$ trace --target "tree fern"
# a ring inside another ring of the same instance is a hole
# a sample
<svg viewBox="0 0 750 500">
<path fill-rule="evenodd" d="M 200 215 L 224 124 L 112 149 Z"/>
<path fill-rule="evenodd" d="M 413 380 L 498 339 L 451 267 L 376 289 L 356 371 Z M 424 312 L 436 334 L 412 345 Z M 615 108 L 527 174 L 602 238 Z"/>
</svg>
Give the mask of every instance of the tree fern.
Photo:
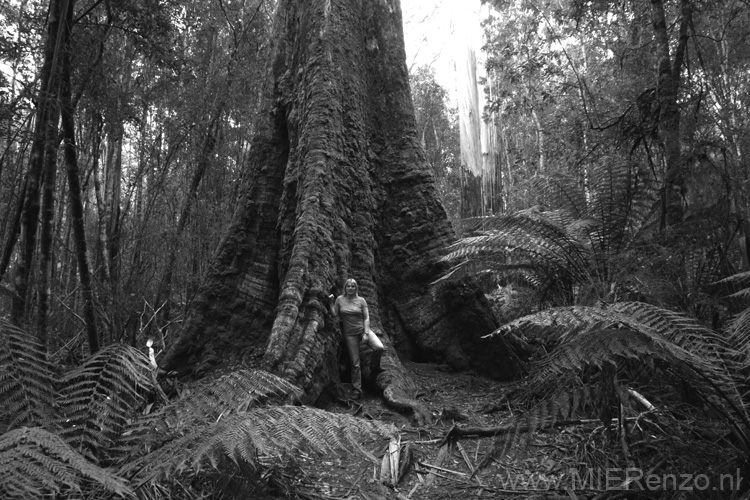
<svg viewBox="0 0 750 500">
<path fill-rule="evenodd" d="M 727 341 L 731 343 L 741 354 L 741 372 L 747 377 L 750 370 L 750 308 L 748 308 L 730 320 L 726 327 L 727 333 Z"/>
<path fill-rule="evenodd" d="M 329 452 L 349 452 L 354 449 L 368 456 L 373 456 L 364 448 L 369 443 L 393 439 L 399 432 L 392 425 L 358 418 L 345 414 L 336 414 L 313 408 L 300 406 L 274 406 L 235 413 L 213 422 L 186 428 L 186 434 L 141 458 L 126 463 L 120 470 L 120 474 L 131 479 L 137 487 L 161 477 L 166 479 L 185 472 L 195 475 L 207 468 L 212 468 L 227 460 L 255 471 L 261 466 L 260 457 L 267 459 L 290 460 L 292 452 L 309 451 L 323 454 Z"/>
<path fill-rule="evenodd" d="M 45 498 L 64 494 L 67 498 L 83 496 L 83 491 L 91 491 L 93 482 L 95 488 L 123 497 L 134 497 L 133 492 L 122 479 L 108 471 L 93 464 L 75 450 L 57 435 L 38 427 L 22 427 L 0 435 L 0 488 L 4 499 L 18 499 Z"/>
<path fill-rule="evenodd" d="M 742 373 L 747 377 L 750 370 L 750 307 L 746 307 L 741 312 L 730 319 L 726 326 L 727 336 L 727 341 L 741 353 Z M 736 290 L 729 297 L 736 300 L 739 299 L 746 303 L 748 297 L 750 297 L 750 271 L 738 273 L 718 281 L 713 285 L 730 286 Z"/>
<path fill-rule="evenodd" d="M 63 377 L 59 400 L 63 411 L 61 426 L 63 438 L 78 450 L 95 461 L 104 458 L 100 452 L 111 449 L 131 418 L 138 412 L 152 388 L 151 368 L 147 357 L 138 350 L 123 344 L 115 344 L 104 348 L 88 359 L 79 367 L 68 373 Z"/>
<path fill-rule="evenodd" d="M 55 396 L 52 370 L 43 347 L 33 336 L 0 318 L 0 396 L 4 403 L 0 409 L 0 421 L 6 421 L 11 429 L 20 426 L 43 426 L 51 423 Z"/>
<path fill-rule="evenodd" d="M 626 162 L 613 162 L 602 159 L 597 166 L 588 170 L 587 189 L 581 179 L 561 174 L 534 177 L 531 183 L 541 205 L 511 214 L 472 218 L 462 221 L 465 236 L 448 248 L 444 260 L 455 265 L 443 279 L 457 279 L 473 272 L 490 270 L 500 275 L 523 274 L 526 282 L 537 282 L 540 295 L 546 296 L 553 291 L 553 303 L 572 303 L 579 299 L 577 290 L 582 287 L 610 290 L 610 285 L 627 279 L 622 268 L 615 263 L 633 243 L 646 220 L 654 213 L 643 208 L 653 206 L 655 200 L 653 190 L 643 181 L 644 177 L 636 165 Z"/>
<path fill-rule="evenodd" d="M 528 343 L 545 345 L 551 352 L 536 363 L 522 399 L 528 402 L 536 401 L 536 406 L 517 420 L 516 425 L 532 430 L 549 425 L 557 418 L 568 418 L 585 405 L 598 404 L 599 413 L 606 415 L 606 405 L 616 405 L 621 399 L 606 396 L 606 387 L 615 387 L 617 379 L 624 384 L 639 371 L 648 370 L 652 372 L 647 380 L 654 380 L 654 373 L 662 373 L 656 380 L 678 383 L 696 393 L 711 410 L 726 423 L 746 453 L 750 453 L 750 419 L 735 376 L 736 366 L 732 360 L 736 354 L 719 335 L 683 315 L 641 303 L 623 303 L 607 308 L 585 307 L 554 308 L 521 318 L 501 327 L 494 334 L 518 335 Z M 595 378 L 600 379 L 600 389 L 593 391 Z"/>
<path fill-rule="evenodd" d="M 470 236 L 461 239 L 449 247 L 447 255 L 442 259 L 447 262 L 455 262 L 465 259 L 493 263 L 492 270 L 524 268 L 531 270 L 551 280 L 555 278 L 571 280 L 577 282 L 587 279 L 587 252 L 582 245 L 568 234 L 565 228 L 553 220 L 528 213 L 517 214 L 484 218 L 484 227 L 477 236 Z"/>
</svg>

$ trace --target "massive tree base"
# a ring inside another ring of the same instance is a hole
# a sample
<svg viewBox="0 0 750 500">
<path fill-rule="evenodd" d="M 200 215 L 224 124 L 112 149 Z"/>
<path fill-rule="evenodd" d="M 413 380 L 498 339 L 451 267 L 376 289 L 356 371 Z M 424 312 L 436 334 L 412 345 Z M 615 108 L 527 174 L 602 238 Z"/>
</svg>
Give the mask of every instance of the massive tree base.
<svg viewBox="0 0 750 500">
<path fill-rule="evenodd" d="M 416 388 L 402 367 L 397 351 L 410 359 L 437 361 L 507 379 L 521 374 L 523 364 L 501 339 L 480 339 L 496 327 L 488 302 L 471 283 L 449 284 L 434 290 L 428 285 L 446 270 L 439 260 L 441 251 L 454 237 L 418 140 L 405 63 L 400 6 L 398 0 L 279 0 L 274 29 L 274 57 L 269 69 L 264 102 L 245 175 L 243 195 L 228 234 L 215 255 L 210 272 L 177 339 L 170 346 L 161 366 L 200 373 L 236 363 L 263 367 L 304 388 L 308 403 L 340 386 L 337 358 L 340 331 L 327 312 L 328 292 L 338 292 L 346 278 L 354 277 L 370 307 L 372 328 L 387 346 L 377 384 L 387 402 L 396 408 L 413 410 L 418 421 L 430 416 L 415 399 Z"/>
</svg>

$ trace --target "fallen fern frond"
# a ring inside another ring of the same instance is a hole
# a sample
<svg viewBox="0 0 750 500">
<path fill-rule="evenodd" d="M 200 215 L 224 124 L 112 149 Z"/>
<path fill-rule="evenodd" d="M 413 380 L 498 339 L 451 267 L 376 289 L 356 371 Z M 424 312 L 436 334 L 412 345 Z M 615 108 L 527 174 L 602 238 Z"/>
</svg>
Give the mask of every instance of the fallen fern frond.
<svg viewBox="0 0 750 500">
<path fill-rule="evenodd" d="M 247 469 L 257 471 L 261 465 L 259 457 L 291 460 L 294 452 L 307 451 L 323 454 L 329 452 L 349 453 L 353 449 L 366 456 L 373 457 L 365 448 L 366 443 L 393 439 L 399 433 L 393 425 L 358 418 L 345 414 L 336 414 L 313 408 L 300 406 L 275 406 L 267 408 L 257 408 L 231 415 L 216 422 L 193 427 L 187 434 L 140 458 L 123 465 L 120 474 L 131 479 L 138 486 L 160 478 L 166 479 L 188 471 L 194 475 L 208 468 L 213 468 L 227 460 Z"/>
</svg>

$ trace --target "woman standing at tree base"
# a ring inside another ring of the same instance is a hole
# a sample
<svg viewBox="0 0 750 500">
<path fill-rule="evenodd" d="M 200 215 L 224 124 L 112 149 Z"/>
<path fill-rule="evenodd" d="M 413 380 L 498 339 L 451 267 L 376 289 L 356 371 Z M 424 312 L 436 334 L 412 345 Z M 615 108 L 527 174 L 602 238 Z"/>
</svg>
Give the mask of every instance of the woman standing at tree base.
<svg viewBox="0 0 750 500">
<path fill-rule="evenodd" d="M 370 328 L 369 310 L 365 299 L 359 296 L 357 282 L 353 279 L 349 279 L 345 282 L 343 294 L 334 299 L 334 295 L 329 295 L 331 315 L 335 318 L 340 316 L 343 334 L 348 354 L 351 364 L 351 382 L 354 388 L 354 398 L 358 399 L 362 393 L 362 387 L 360 357 L 360 343 L 365 341 L 373 351 L 371 361 L 371 370 L 374 374 L 380 371 L 380 361 L 384 347 L 380 340 Z"/>
</svg>

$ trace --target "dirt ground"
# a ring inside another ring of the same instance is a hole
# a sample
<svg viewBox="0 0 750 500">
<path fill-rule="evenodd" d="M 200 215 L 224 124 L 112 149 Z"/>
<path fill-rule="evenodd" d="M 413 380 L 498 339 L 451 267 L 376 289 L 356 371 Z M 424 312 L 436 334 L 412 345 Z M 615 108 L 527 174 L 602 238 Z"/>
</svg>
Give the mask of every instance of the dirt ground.
<svg viewBox="0 0 750 500">
<path fill-rule="evenodd" d="M 385 406 L 381 398 L 367 393 L 358 401 L 339 401 L 327 406 L 325 410 L 392 423 L 400 430 L 401 441 L 398 447 L 400 468 L 395 485 L 392 480 L 381 481 L 381 477 L 391 478 L 389 471 L 381 471 L 382 465 L 362 457 L 354 460 L 351 453 L 347 458 L 300 456 L 303 478 L 293 489 L 299 497 L 313 499 L 359 499 L 372 500 L 395 499 L 528 498 L 577 498 L 567 493 L 561 481 L 575 464 L 573 454 L 565 441 L 578 440 L 577 435 L 566 440 L 566 430 L 554 431 L 537 439 L 522 456 L 487 459 L 495 441 L 493 437 L 464 437 L 444 443 L 444 438 L 454 425 L 465 428 L 502 426 L 511 419 L 510 407 L 500 404 L 513 384 L 497 382 L 474 374 L 455 372 L 442 365 L 406 363 L 406 367 L 422 390 L 417 397 L 432 413 L 435 422 L 428 426 L 416 428 L 412 419 Z M 374 457 L 381 458 L 388 453 L 388 445 L 371 450 Z"/>
</svg>

